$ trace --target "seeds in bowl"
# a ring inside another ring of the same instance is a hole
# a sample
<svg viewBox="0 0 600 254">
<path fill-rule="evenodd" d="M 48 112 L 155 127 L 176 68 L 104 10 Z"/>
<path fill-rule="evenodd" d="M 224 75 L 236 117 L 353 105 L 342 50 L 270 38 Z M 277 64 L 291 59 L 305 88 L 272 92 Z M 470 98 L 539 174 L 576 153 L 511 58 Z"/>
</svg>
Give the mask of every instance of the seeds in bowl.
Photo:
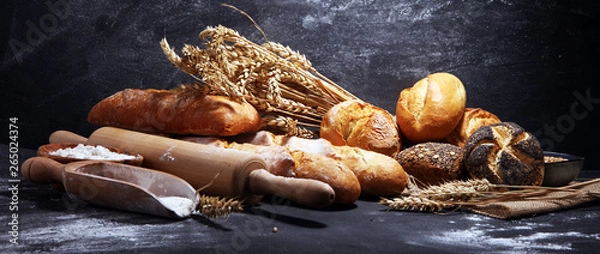
<svg viewBox="0 0 600 254">
<path fill-rule="evenodd" d="M 107 148 L 102 146 L 96 146 L 79 144 L 75 147 L 63 148 L 50 152 L 49 151 L 49 155 L 70 158 L 78 159 L 95 160 L 132 160 L 137 157 L 130 155 L 126 154 L 118 153 L 111 151 Z"/>
<path fill-rule="evenodd" d="M 550 156 L 544 156 L 544 162 L 547 163 L 551 163 L 558 162 L 567 161 L 568 159 L 562 157 Z"/>
</svg>

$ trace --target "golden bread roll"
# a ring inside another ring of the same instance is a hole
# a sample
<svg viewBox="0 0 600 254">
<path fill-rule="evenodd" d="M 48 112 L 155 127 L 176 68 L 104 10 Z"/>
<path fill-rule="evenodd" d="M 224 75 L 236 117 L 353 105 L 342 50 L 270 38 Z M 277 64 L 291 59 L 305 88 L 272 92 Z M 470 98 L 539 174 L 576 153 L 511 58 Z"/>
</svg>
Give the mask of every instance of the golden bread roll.
<svg viewBox="0 0 600 254">
<path fill-rule="evenodd" d="M 369 196 L 394 196 L 399 195 L 403 192 L 407 185 L 408 180 L 408 176 L 401 165 L 391 157 L 373 151 L 369 151 L 355 147 L 345 146 L 332 146 L 343 164 L 347 166 L 357 177 L 361 187 L 362 195 Z"/>
<path fill-rule="evenodd" d="M 331 108 L 323 117 L 320 127 L 320 137 L 329 141 L 334 145 L 340 146 L 347 145 L 381 153 L 387 155 L 392 156 L 398 152 L 401 146 L 397 125 L 393 116 L 387 111 L 368 103 L 356 100 L 350 100 L 338 104 Z"/>
<path fill-rule="evenodd" d="M 483 126 L 500 123 L 501 121 L 497 116 L 490 112 L 479 108 L 466 108 L 462 117 L 457 126 L 443 141 L 457 146 L 463 147 L 469 137 L 478 129 Z"/>
<path fill-rule="evenodd" d="M 430 141 L 437 141 L 441 140 L 450 134 L 457 125 L 464 112 L 466 105 L 466 91 L 461 81 L 454 75 L 447 73 L 435 73 L 429 75 L 412 86 L 401 91 L 396 108 L 396 120 L 402 134 L 409 140 L 415 143 Z"/>
<path fill-rule="evenodd" d="M 521 185 L 540 186 L 543 182 L 545 170 L 543 150 L 539 142 L 534 135 L 525 131 L 521 126 L 511 122 L 500 123 L 481 127 L 474 133 L 470 137 L 464 147 L 464 164 L 465 168 L 473 178 L 484 178 L 493 183 L 498 184 Z"/>
<path fill-rule="evenodd" d="M 462 170 L 463 152 L 462 148 L 451 144 L 435 142 L 426 142 L 412 146 L 401 151 L 396 157 L 399 162 L 407 173 L 417 179 L 424 185 L 436 185 L 448 181 L 457 180 L 461 174 Z"/>
<path fill-rule="evenodd" d="M 334 146 L 329 141 L 322 138 L 318 139 L 308 139 L 291 136 L 275 135 L 269 132 L 264 131 L 260 131 L 256 133 L 249 133 L 234 137 L 236 142 L 246 142 L 258 145 L 280 145 L 284 146 L 293 152 L 300 151 L 308 155 L 313 154 L 327 157 L 341 162 L 356 176 L 360 184 L 362 194 L 369 196 L 386 196 L 395 195 L 401 193 L 406 186 L 408 181 L 406 173 L 398 162 L 391 157 L 372 151 L 368 151 L 357 147 L 343 146 Z M 323 181 L 332 185 L 326 180 L 321 180 Z"/>
<path fill-rule="evenodd" d="M 251 132 L 259 130 L 261 126 L 260 115 L 253 106 L 248 103 L 237 103 L 227 97 L 186 93 L 179 93 L 168 90 L 161 90 L 149 89 L 145 90 L 133 89 L 125 89 L 97 103 L 90 111 L 88 115 L 88 122 L 104 126 L 110 126 L 152 133 L 187 134 L 192 134 L 210 136 L 231 136 L 246 132 Z"/>
<path fill-rule="evenodd" d="M 372 151 L 365 150 L 357 147 L 343 146 L 335 146 L 325 139 L 307 139 L 296 137 L 276 136 L 275 139 L 278 143 L 287 147 L 292 151 L 301 151 L 312 154 L 317 154 L 338 160 L 354 173 L 360 183 L 362 194 L 366 196 L 385 196 L 396 195 L 402 192 L 406 186 L 407 182 L 407 176 L 401 165 L 391 157 Z"/>
<path fill-rule="evenodd" d="M 334 203 L 341 204 L 352 204 L 359 198 L 361 191 L 360 183 L 354 173 L 348 169 L 345 165 L 338 160 L 323 155 L 306 153 L 301 151 L 293 151 L 292 154 L 295 162 L 294 173 L 295 177 L 300 178 L 319 180 L 330 185 L 335 192 L 335 196 Z"/>
</svg>

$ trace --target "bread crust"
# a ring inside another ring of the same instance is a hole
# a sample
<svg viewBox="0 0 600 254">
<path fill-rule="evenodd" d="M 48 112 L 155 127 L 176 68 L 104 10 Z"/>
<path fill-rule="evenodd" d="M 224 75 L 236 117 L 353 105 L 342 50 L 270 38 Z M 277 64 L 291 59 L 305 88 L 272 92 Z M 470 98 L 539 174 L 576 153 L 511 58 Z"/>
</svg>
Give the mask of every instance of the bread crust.
<svg viewBox="0 0 600 254">
<path fill-rule="evenodd" d="M 467 140 L 476 130 L 483 126 L 500 123 L 501 121 L 497 116 L 490 112 L 480 108 L 466 108 L 463 115 L 461 119 L 454 130 L 443 141 L 457 146 L 464 147 Z"/>
<path fill-rule="evenodd" d="M 264 131 L 260 131 L 252 134 L 245 134 L 235 137 L 237 142 L 247 142 L 259 145 L 280 145 L 284 146 L 293 152 L 300 151 L 308 155 L 313 154 L 330 158 L 340 162 L 353 173 L 356 177 L 360 187 L 362 196 L 391 196 L 400 194 L 406 187 L 408 183 L 408 176 L 400 164 L 393 158 L 383 154 L 356 147 L 344 146 L 334 146 L 327 140 L 322 138 L 318 139 L 307 139 L 295 137 L 277 135 Z M 321 176 L 326 178 L 323 181 L 333 186 L 328 176 Z M 335 171 L 328 170 L 321 172 L 325 174 L 335 173 Z"/>
<path fill-rule="evenodd" d="M 432 142 L 426 142 L 411 146 L 398 153 L 397 159 L 407 173 L 419 180 L 420 183 L 426 186 L 440 184 L 446 181 L 458 180 L 462 171 L 463 151 L 460 147 L 446 143 Z"/>
<path fill-rule="evenodd" d="M 347 145 L 392 156 L 398 152 L 401 146 L 401 141 L 399 137 L 399 132 L 394 117 L 387 111 L 371 104 L 356 100 L 352 100 L 339 103 L 330 109 L 323 117 L 320 128 L 320 137 L 330 141 L 333 145 L 342 146 Z"/>
<path fill-rule="evenodd" d="M 212 136 L 231 136 L 246 132 L 258 131 L 261 126 L 260 115 L 253 106 L 247 103 L 240 103 L 232 101 L 229 97 L 183 93 L 176 93 L 169 90 L 161 90 L 149 89 L 145 90 L 133 89 L 126 89 L 106 98 L 95 105 L 88 114 L 88 122 L 103 126 L 110 126 L 153 133 L 190 134 Z"/>
<path fill-rule="evenodd" d="M 323 155 L 308 153 L 301 151 L 292 151 L 292 155 L 295 163 L 294 172 L 295 177 L 318 180 L 329 184 L 335 192 L 335 196 L 334 203 L 341 204 L 352 204 L 360 197 L 361 191 L 361 187 L 359 181 L 352 171 L 346 166 L 338 160 Z"/>
<path fill-rule="evenodd" d="M 412 86 L 401 91 L 396 108 L 396 119 L 402 134 L 410 141 L 414 143 L 419 143 L 429 141 L 437 141 L 441 140 L 450 134 L 457 125 L 464 112 L 466 105 L 466 91 L 461 81 L 454 75 L 447 73 L 435 73 L 429 75 L 425 78 L 418 81 Z"/>
<path fill-rule="evenodd" d="M 408 176 L 401 165 L 391 157 L 375 152 L 362 149 L 356 147 L 344 146 L 334 146 L 337 156 L 356 176 L 360 184 L 363 196 L 396 196 L 401 194 L 407 186 L 408 180 Z"/>
<path fill-rule="evenodd" d="M 495 184 L 523 185 L 540 186 L 543 182 L 545 170 L 543 151 L 539 142 L 533 134 L 527 132 L 520 126 L 512 122 L 503 122 L 500 123 L 481 127 L 469 138 L 464 148 L 464 162 L 465 168 L 473 178 L 484 178 Z"/>
</svg>

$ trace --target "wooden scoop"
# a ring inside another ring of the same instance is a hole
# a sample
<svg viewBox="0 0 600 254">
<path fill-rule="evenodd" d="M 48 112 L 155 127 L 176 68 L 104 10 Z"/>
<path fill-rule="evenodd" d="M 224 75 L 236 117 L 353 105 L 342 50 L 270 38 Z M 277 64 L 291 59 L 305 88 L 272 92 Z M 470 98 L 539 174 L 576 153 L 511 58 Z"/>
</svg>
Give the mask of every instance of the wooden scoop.
<svg viewBox="0 0 600 254">
<path fill-rule="evenodd" d="M 22 164 L 22 174 L 28 180 L 35 183 L 55 183 L 62 184 L 69 195 L 91 204 L 112 208 L 129 211 L 177 219 L 188 218 L 199 203 L 197 192 L 187 182 L 173 175 L 154 170 L 118 163 L 91 161 L 82 161 L 62 164 L 52 159 L 43 157 L 31 157 Z"/>
<path fill-rule="evenodd" d="M 266 166 L 264 160 L 253 153 L 221 148 L 180 140 L 111 127 L 101 127 L 90 135 L 89 139 L 67 131 L 56 131 L 50 135 L 50 143 L 85 143 L 89 145 L 101 145 L 115 147 L 133 153 L 139 154 L 145 158 L 142 166 L 166 172 L 180 177 L 188 182 L 195 188 L 200 188 L 212 183 L 203 190 L 204 194 L 225 197 L 237 197 L 245 200 L 247 205 L 251 205 L 259 201 L 262 195 L 273 194 L 280 196 L 309 207 L 323 207 L 331 204 L 335 197 L 334 190 L 327 184 L 317 180 L 275 176 L 265 170 Z"/>
</svg>

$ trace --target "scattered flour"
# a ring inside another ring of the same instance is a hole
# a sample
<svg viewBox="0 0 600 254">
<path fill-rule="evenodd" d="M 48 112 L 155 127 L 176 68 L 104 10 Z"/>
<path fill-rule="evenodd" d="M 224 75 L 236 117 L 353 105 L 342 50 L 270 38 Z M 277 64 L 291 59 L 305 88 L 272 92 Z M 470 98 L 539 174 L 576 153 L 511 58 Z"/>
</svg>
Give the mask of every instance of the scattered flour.
<svg viewBox="0 0 600 254">
<path fill-rule="evenodd" d="M 517 222 L 506 227 L 497 227 L 487 222 L 493 218 L 477 215 L 469 215 L 463 219 L 472 222 L 470 228 L 444 231 L 430 236 L 427 240 L 437 243 L 441 243 L 460 246 L 464 246 L 475 249 L 486 250 L 492 249 L 496 250 L 509 249 L 515 251 L 523 251 L 528 252 L 533 250 L 558 251 L 564 251 L 573 250 L 572 241 L 556 241 L 556 239 L 589 240 L 596 240 L 600 239 L 600 234 L 586 234 L 579 232 L 570 231 L 566 232 L 552 232 L 552 224 L 542 223 Z M 510 234 L 506 234 L 507 231 L 515 232 Z M 454 221 L 449 224 L 456 224 Z"/>
<path fill-rule="evenodd" d="M 137 158 L 134 156 L 113 152 L 107 148 L 102 146 L 95 146 L 79 144 L 75 147 L 71 148 L 65 148 L 50 152 L 49 154 L 54 156 L 58 156 L 70 158 L 80 159 L 95 160 L 131 160 Z"/>
<path fill-rule="evenodd" d="M 158 197 L 158 200 L 166 207 L 182 218 L 189 217 L 195 208 L 192 200 L 188 198 L 175 196 L 164 196 L 162 197 Z"/>
</svg>

